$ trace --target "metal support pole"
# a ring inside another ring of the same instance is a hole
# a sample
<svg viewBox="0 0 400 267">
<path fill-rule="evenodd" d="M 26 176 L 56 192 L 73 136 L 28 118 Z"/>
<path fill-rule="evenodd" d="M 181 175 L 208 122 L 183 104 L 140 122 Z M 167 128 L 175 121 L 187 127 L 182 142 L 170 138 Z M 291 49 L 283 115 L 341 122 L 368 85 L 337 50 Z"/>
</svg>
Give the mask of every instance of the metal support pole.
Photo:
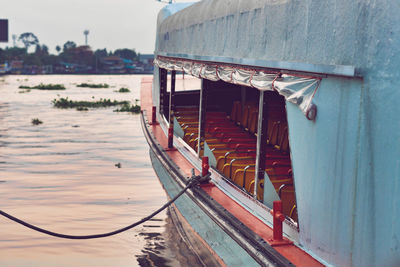
<svg viewBox="0 0 400 267">
<path fill-rule="evenodd" d="M 200 93 L 199 117 L 198 141 L 197 152 L 199 157 L 200 157 L 200 153 L 202 149 L 202 142 L 204 142 L 205 138 L 205 119 L 206 111 L 207 91 L 207 80 L 203 79 L 202 78 Z"/>
<path fill-rule="evenodd" d="M 264 179 L 265 168 L 266 156 L 267 140 L 268 114 L 267 95 L 267 91 L 260 91 L 259 106 L 257 139 L 256 158 L 256 167 L 254 192 L 254 196 L 257 200 L 258 186 L 259 182 Z"/>
<path fill-rule="evenodd" d="M 173 118 L 175 109 L 174 102 L 175 89 L 176 79 L 176 71 L 172 71 L 171 74 L 171 88 L 169 100 L 169 121 L 170 125 L 173 124 Z"/>
<path fill-rule="evenodd" d="M 157 125 L 158 123 L 156 117 L 156 106 L 152 106 L 152 120 L 150 124 L 153 125 Z"/>
<path fill-rule="evenodd" d="M 246 94 L 247 90 L 245 86 L 241 86 L 241 106 L 242 114 L 244 113 L 245 105 L 247 100 L 246 98 Z M 242 118 L 238 118 L 240 122 L 242 119 Z"/>
<path fill-rule="evenodd" d="M 173 120 L 174 112 L 174 101 L 175 87 L 176 75 L 176 71 L 172 71 L 171 76 L 171 88 L 169 100 L 169 119 L 168 142 L 168 147 L 169 149 L 173 148 L 173 144 L 174 126 L 174 118 Z"/>
<path fill-rule="evenodd" d="M 165 97 L 167 90 L 167 70 L 165 69 L 160 68 L 159 71 L 159 76 L 160 86 L 159 84 L 160 92 L 160 102 L 159 110 L 160 114 L 164 114 L 164 110 L 167 103 L 165 101 Z"/>
</svg>

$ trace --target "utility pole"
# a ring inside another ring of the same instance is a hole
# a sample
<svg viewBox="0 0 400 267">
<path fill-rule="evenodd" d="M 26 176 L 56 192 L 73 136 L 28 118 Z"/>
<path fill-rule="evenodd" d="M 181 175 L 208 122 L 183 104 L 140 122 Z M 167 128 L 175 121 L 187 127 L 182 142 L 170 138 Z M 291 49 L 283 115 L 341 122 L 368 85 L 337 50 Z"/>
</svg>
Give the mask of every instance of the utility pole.
<svg viewBox="0 0 400 267">
<path fill-rule="evenodd" d="M 16 46 L 17 35 L 15 34 L 12 35 L 13 43 L 13 47 L 17 47 Z"/>
</svg>

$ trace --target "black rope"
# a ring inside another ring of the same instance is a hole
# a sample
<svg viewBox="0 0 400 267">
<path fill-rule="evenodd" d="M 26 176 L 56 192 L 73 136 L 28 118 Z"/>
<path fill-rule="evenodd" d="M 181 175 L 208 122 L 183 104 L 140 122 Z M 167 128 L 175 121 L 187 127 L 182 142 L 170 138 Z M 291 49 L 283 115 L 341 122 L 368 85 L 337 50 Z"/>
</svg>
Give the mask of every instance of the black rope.
<svg viewBox="0 0 400 267">
<path fill-rule="evenodd" d="M 26 227 L 45 234 L 61 238 L 70 239 L 89 239 L 102 238 L 112 236 L 128 230 L 141 224 L 149 220 L 162 211 L 170 205 L 192 186 L 205 179 L 209 179 L 210 173 L 204 176 L 194 176 L 190 179 L 185 187 L 173 198 L 165 204 L 160 208 L 148 216 L 130 225 L 120 229 L 110 232 L 101 234 L 87 235 L 70 235 L 62 234 L 46 230 L 42 228 L 35 226 L 13 216 L 1 210 L 0 211 L 0 215 L 5 217 Z"/>
</svg>

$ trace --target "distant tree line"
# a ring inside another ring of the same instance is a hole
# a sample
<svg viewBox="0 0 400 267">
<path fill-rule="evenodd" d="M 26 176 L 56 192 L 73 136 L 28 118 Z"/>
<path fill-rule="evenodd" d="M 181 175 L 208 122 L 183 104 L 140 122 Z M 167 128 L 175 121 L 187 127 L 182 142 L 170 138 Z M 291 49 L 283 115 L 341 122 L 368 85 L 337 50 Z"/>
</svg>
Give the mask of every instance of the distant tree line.
<svg viewBox="0 0 400 267">
<path fill-rule="evenodd" d="M 10 63 L 14 60 L 22 60 L 24 65 L 33 65 L 37 66 L 54 65 L 60 64 L 61 62 L 89 66 L 93 69 L 101 68 L 101 63 L 100 59 L 109 56 L 118 56 L 122 58 L 134 61 L 138 61 L 140 55 L 136 53 L 135 49 L 127 49 L 129 48 L 118 49 L 114 51 L 108 51 L 105 49 L 99 49 L 92 51 L 88 46 L 78 46 L 74 41 L 67 41 L 62 46 L 58 45 L 54 48 L 57 52 L 56 55 L 49 53 L 49 48 L 44 44 L 40 44 L 39 39 L 31 32 L 21 33 L 18 39 L 23 45 L 23 47 L 8 47 L 4 49 L 0 49 L 0 64 L 6 62 Z M 31 53 L 29 51 L 31 47 L 35 48 Z"/>
</svg>

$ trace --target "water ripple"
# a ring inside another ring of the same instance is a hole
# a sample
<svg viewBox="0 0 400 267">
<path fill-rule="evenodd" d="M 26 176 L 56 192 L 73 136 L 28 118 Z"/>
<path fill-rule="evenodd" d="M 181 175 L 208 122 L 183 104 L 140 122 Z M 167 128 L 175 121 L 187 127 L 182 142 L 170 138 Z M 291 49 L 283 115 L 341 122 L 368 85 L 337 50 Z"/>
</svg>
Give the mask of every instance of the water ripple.
<svg viewBox="0 0 400 267">
<path fill-rule="evenodd" d="M 139 116 L 112 112 L 114 108 L 98 109 L 83 113 L 75 110 L 56 109 L 51 106 L 51 102 L 59 94 L 70 99 L 87 100 L 103 98 L 122 100 L 139 98 L 139 89 L 141 76 L 123 76 L 59 75 L 39 76 L 4 76 L 5 82 L 1 84 L 0 112 L 0 193 L 1 208 L 34 224 L 59 232 L 82 234 L 112 230 L 139 220 L 165 203 L 166 196 L 152 168 L 148 153 L 148 147 L 141 131 Z M 0 220 L 2 235 L 0 242 L 0 265 L 27 266 L 57 266 L 61 261 L 66 266 L 86 265 L 89 260 L 94 266 L 113 266 L 117 263 L 124 266 L 133 266 L 146 263 L 146 259 L 156 254 L 159 260 L 167 265 L 169 261 L 162 255 L 168 255 L 172 258 L 184 258 L 188 255 L 175 257 L 180 251 L 171 252 L 164 244 L 164 237 L 166 213 L 159 213 L 157 220 L 123 234 L 96 242 L 84 241 L 64 241 L 41 235 L 4 220 Z M 21 84 L 32 86 L 41 83 L 63 83 L 68 89 L 61 92 L 33 90 L 22 95 L 17 93 Z M 75 87 L 82 82 L 106 83 L 116 87 L 102 90 Z M 115 88 L 126 87 L 131 89 L 131 93 L 121 94 L 114 92 Z M 32 118 L 38 118 L 44 123 L 38 126 L 32 125 Z M 121 168 L 114 167 L 116 163 L 121 163 Z M 179 264 L 172 260 L 171 266 Z M 83 258 L 88 261 L 81 262 Z"/>
</svg>

